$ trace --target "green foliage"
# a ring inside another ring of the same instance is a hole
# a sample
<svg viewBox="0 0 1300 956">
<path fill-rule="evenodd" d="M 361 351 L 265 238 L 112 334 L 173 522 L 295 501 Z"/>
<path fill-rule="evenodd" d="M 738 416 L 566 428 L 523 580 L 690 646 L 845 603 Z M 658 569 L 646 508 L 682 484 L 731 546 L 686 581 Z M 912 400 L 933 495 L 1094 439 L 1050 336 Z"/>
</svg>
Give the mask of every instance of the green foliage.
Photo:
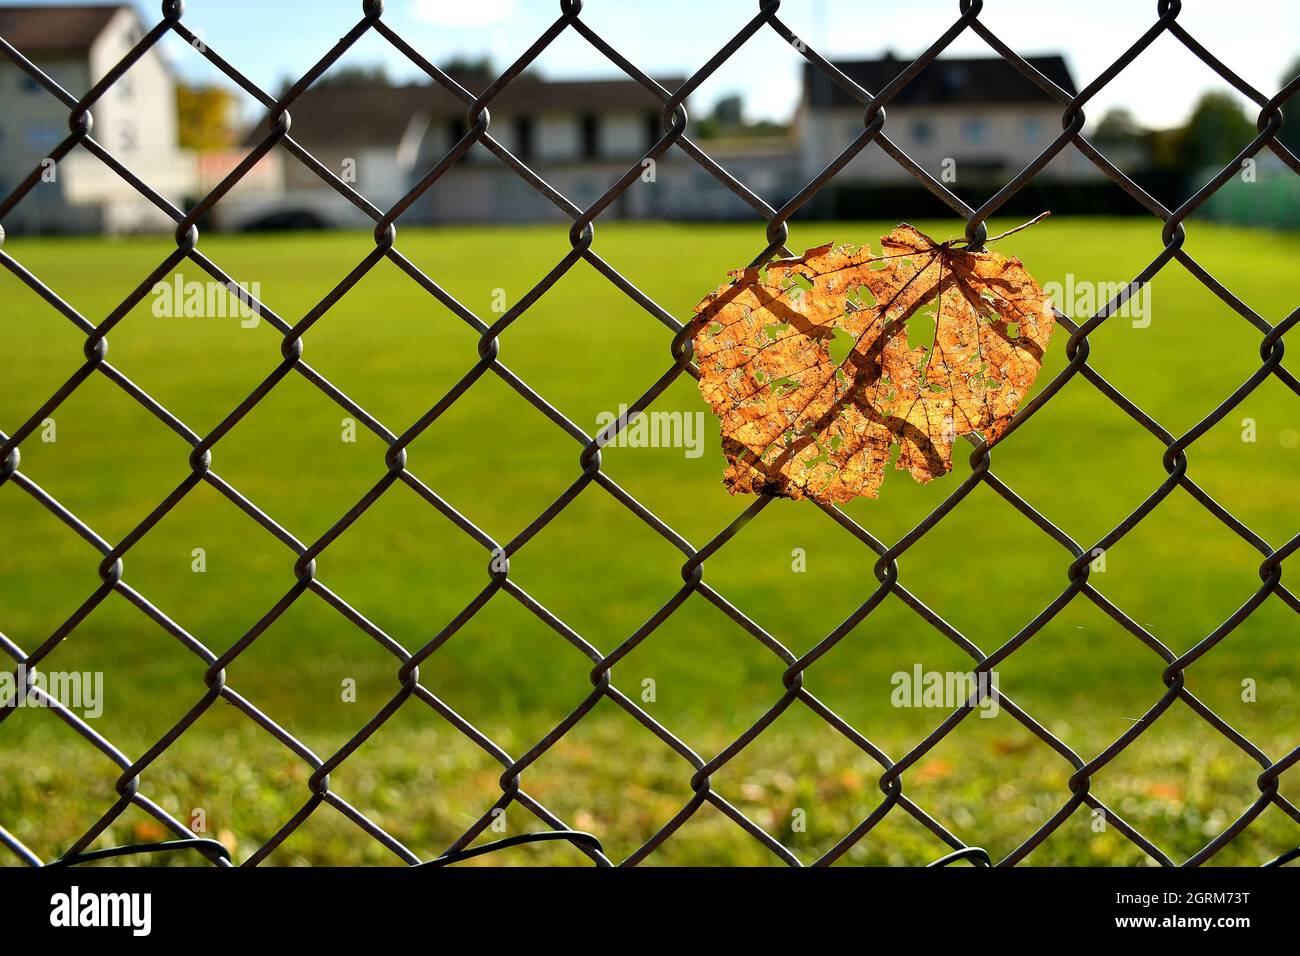
<svg viewBox="0 0 1300 956">
<path fill-rule="evenodd" d="M 1229 163 L 1256 136 L 1256 130 L 1237 96 L 1223 92 L 1212 92 L 1204 95 L 1196 105 L 1178 143 L 1178 159 L 1185 168 L 1195 168 L 1207 166 L 1221 167 Z"/>
<path fill-rule="evenodd" d="M 193 87 L 182 84 L 177 86 L 177 100 L 179 144 L 183 149 L 196 150 L 218 150 L 230 147 L 235 142 L 236 100 L 232 91 L 218 87 Z"/>
<path fill-rule="evenodd" d="M 1300 92 L 1292 94 L 1282 105 L 1284 120 L 1280 135 L 1282 141 L 1295 155 L 1300 155 L 1300 114 Z M 1284 86 L 1300 75 L 1300 58 L 1297 58 L 1279 79 L 1280 85 Z"/>
</svg>

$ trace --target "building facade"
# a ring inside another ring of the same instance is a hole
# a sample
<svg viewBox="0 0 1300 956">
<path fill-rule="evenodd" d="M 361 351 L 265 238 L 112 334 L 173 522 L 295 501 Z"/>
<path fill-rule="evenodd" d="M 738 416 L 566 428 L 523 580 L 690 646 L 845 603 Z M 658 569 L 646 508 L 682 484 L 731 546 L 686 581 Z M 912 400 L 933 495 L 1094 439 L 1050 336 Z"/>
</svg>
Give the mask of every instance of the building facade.
<svg viewBox="0 0 1300 956">
<path fill-rule="evenodd" d="M 547 81 L 527 74 L 509 85 L 490 105 L 490 135 L 577 207 L 588 207 L 631 169 L 640 166 L 637 181 L 602 214 L 603 218 L 653 219 L 736 218 L 753 212 L 723 185 L 674 147 L 655 163 L 645 163 L 645 155 L 663 134 L 660 101 L 633 80 Z M 292 136 L 328 169 L 379 208 L 389 209 L 467 134 L 466 104 L 438 86 L 334 85 L 327 83 L 309 89 L 290 107 Z M 475 144 L 404 213 L 403 222 L 425 223 L 569 221 L 567 213 L 481 144 Z M 273 200 L 223 201 L 220 222 L 227 228 L 247 228 L 271 221 L 365 226 L 368 218 L 313 171 L 291 157 L 284 157 L 283 192 Z M 723 167 L 761 193 L 792 191 L 797 166 L 793 144 L 782 141 L 707 144 L 711 154 Z M 245 140 L 246 149 L 261 141 L 270 130 L 264 121 Z M 487 76 L 464 78 L 468 88 L 482 88 L 492 80 Z M 681 85 L 681 78 L 660 81 L 669 90 Z"/>
<path fill-rule="evenodd" d="M 602 213 L 602 219 L 751 219 L 753 210 L 676 145 L 651 165 L 643 157 L 663 134 L 660 100 L 632 79 L 550 81 L 525 72 L 490 102 L 490 135 L 576 207 L 586 209 L 631 169 L 642 166 L 635 182 Z M 1061 106 L 1000 58 L 942 58 L 924 68 L 888 105 L 884 132 L 921 167 L 951 188 L 997 189 L 1028 164 L 1060 133 Z M 328 74 L 291 103 L 292 135 L 322 166 L 383 211 L 397 203 L 467 134 L 466 103 L 439 86 L 330 81 Z M 270 133 L 265 119 L 248 132 L 241 148 L 196 157 L 178 148 L 176 80 L 157 49 L 148 51 L 92 108 L 94 139 L 176 206 L 209 191 Z M 830 164 L 863 130 L 863 105 L 808 63 L 800 103 L 788 136 L 737 136 L 698 143 L 717 164 L 775 208 Z M 145 30 L 133 6 L 112 5 L 0 6 L 0 35 L 75 96 L 81 96 L 136 44 Z M 111 233 L 171 228 L 171 221 L 97 158 L 79 147 L 58 163 L 3 224 L 12 231 Z M 372 220 L 289 151 L 275 148 L 216 207 L 204 228 L 371 227 Z M 571 215 L 478 142 L 410 205 L 401 220 L 412 224 L 566 222 Z M 0 193 L 4 195 L 42 164 L 68 133 L 68 108 L 5 57 L 0 59 Z M 876 144 L 868 144 L 803 211 L 826 216 L 886 213 L 880 193 L 914 187 L 916 179 Z M 834 65 L 868 91 L 880 91 L 909 64 L 890 56 Z M 1066 149 L 1049 163 L 1034 184 L 1084 182 L 1101 174 L 1075 150 Z M 1061 56 L 1040 56 L 1028 61 L 1067 93 L 1076 88 Z M 494 78 L 484 73 L 457 77 L 467 89 L 484 89 Z M 857 189 L 867 198 L 855 206 L 837 201 Z M 664 78 L 663 88 L 678 89 L 682 78 Z"/>
<path fill-rule="evenodd" d="M 1000 57 L 941 58 L 928 65 L 887 104 L 883 133 L 921 168 L 952 189 L 970 186 L 983 193 L 1006 183 L 1031 162 L 1061 133 L 1062 106 Z M 809 63 L 804 74 L 803 94 L 794 125 L 800 156 L 800 175 L 808 182 L 830 163 L 864 130 L 864 106 Z M 917 179 L 874 142 L 862 150 L 838 173 L 822 200 L 832 199 L 839 190 L 913 186 Z M 888 55 L 882 59 L 834 63 L 838 69 L 870 93 L 879 93 L 910 63 Z M 1035 179 L 1036 183 L 1075 183 L 1102 179 L 1102 174 L 1076 150 L 1067 148 L 1053 158 Z M 1064 59 L 1057 55 L 1027 57 L 1029 63 L 1068 94 L 1077 91 Z"/>
<path fill-rule="evenodd" d="M 97 158 L 79 146 L 52 167 L 45 160 L 69 132 L 69 109 L 8 58 L 0 58 L 0 195 L 8 194 L 35 169 L 44 167 L 41 181 L 3 223 L 9 231 L 72 232 L 127 232 L 166 228 L 171 221 Z M 175 77 L 161 54 L 150 49 L 91 107 L 93 138 L 164 197 L 178 205 L 193 183 L 194 160 L 178 147 Z M 145 29 L 133 7 L 125 5 L 0 6 L 0 35 L 71 94 L 80 98 L 142 38 Z"/>
</svg>

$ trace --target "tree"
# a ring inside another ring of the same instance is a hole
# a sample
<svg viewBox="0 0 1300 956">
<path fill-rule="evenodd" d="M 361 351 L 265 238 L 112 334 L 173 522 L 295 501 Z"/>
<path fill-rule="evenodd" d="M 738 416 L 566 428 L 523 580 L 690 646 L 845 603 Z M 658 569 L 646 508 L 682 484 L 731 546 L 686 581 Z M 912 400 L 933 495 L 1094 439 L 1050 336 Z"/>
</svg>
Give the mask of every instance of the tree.
<svg viewBox="0 0 1300 956">
<path fill-rule="evenodd" d="M 381 64 L 366 65 L 353 64 L 335 68 L 326 73 L 317 81 L 319 85 L 340 87 L 345 86 L 355 87 L 360 86 L 388 86 L 392 85 L 385 66 Z"/>
<path fill-rule="evenodd" d="M 235 123 L 236 101 L 234 93 L 221 87 L 194 87 L 179 85 L 177 91 L 178 135 L 180 148 L 192 150 L 219 150 L 229 147 L 236 139 Z"/>
<path fill-rule="evenodd" d="M 768 120 L 747 122 L 744 117 L 744 101 L 739 93 L 724 96 L 718 100 L 710 114 L 694 124 L 694 135 L 701 139 L 712 139 L 726 137 L 774 137 L 789 134 L 789 126 Z"/>
<path fill-rule="evenodd" d="M 1177 153 L 1180 166 L 1190 169 L 1208 166 L 1221 167 L 1229 163 L 1256 135 L 1255 125 L 1246 113 L 1237 96 L 1224 92 L 1209 92 L 1201 97 L 1179 138 Z"/>
<path fill-rule="evenodd" d="M 1099 146 L 1121 146 L 1130 145 L 1140 142 L 1146 133 L 1127 108 L 1115 107 L 1107 111 L 1098 123 L 1091 138 Z"/>
<path fill-rule="evenodd" d="M 460 55 L 456 55 L 440 66 L 444 73 L 463 84 L 467 82 L 473 85 L 478 85 L 487 81 L 492 78 L 492 67 L 490 58 L 486 56 L 475 58 Z M 523 75 L 528 75 L 535 79 L 537 74 L 531 66 Z"/>
<path fill-rule="evenodd" d="M 714 107 L 712 114 L 712 119 L 724 128 L 739 126 L 743 121 L 743 101 L 740 94 L 730 94 L 718 100 Z"/>
<path fill-rule="evenodd" d="M 1284 118 L 1283 125 L 1279 133 L 1279 138 L 1284 145 L 1288 147 L 1293 154 L 1300 156 L 1300 92 L 1299 90 L 1282 103 L 1283 114 Z M 1297 58 L 1281 78 L 1280 82 L 1283 87 L 1292 80 L 1300 75 L 1300 58 Z"/>
</svg>

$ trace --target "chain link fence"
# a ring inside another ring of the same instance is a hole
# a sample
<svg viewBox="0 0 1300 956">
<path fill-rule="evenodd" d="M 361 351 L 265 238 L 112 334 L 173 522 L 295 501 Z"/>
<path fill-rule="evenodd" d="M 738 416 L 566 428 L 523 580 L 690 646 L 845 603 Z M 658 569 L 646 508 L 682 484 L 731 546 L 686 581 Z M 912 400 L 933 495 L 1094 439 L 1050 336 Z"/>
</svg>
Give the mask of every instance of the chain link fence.
<svg viewBox="0 0 1300 956">
<path fill-rule="evenodd" d="M 68 620 L 38 646 L 25 648 L 0 634 L 0 648 L 15 663 L 15 680 L 118 767 L 117 798 L 56 863 L 82 861 L 112 822 L 134 804 L 218 866 L 235 865 L 217 843 L 200 840 L 148 795 L 148 768 L 218 699 L 236 707 L 310 767 L 307 802 L 242 865 L 258 865 L 326 803 L 407 864 L 422 858 L 331 789 L 330 775 L 404 706 L 430 708 L 501 765 L 500 796 L 434 863 L 459 859 L 487 831 L 498 811 L 517 803 L 552 829 L 523 838 L 566 839 L 599 865 L 640 863 L 708 803 L 789 865 L 805 862 L 734 805 L 710 780 L 790 707 L 806 708 L 880 765 L 881 801 L 817 863 L 834 863 L 892 813 L 911 816 L 953 851 L 944 859 L 1010 865 L 1024 859 L 1081 806 L 1088 806 L 1159 865 L 1175 861 L 1091 791 L 1092 779 L 1173 706 L 1187 707 L 1259 766 L 1257 800 L 1186 863 L 1209 861 L 1272 805 L 1300 824 L 1300 809 L 1279 793 L 1279 777 L 1300 760 L 1300 749 L 1268 755 L 1185 688 L 1185 672 L 1268 600 L 1300 613 L 1300 600 L 1281 583 L 1283 561 L 1300 547 L 1300 535 L 1274 548 L 1187 477 L 1187 449 L 1270 377 L 1300 396 L 1300 382 L 1283 364 L 1284 336 L 1300 319 L 1300 309 L 1273 326 L 1218 282 L 1184 248 L 1184 221 L 1237 172 L 1242 161 L 1268 149 L 1298 175 L 1300 162 L 1279 140 L 1282 103 L 1300 88 L 1300 76 L 1272 96 L 1254 89 L 1179 24 L 1179 0 L 1160 0 L 1153 25 L 1075 96 L 1043 76 L 980 21 L 981 0 L 961 0 L 954 23 L 882 90 L 862 89 L 795 34 L 781 19 L 778 0 L 762 0 L 752 18 L 676 91 L 661 87 L 584 21 L 582 0 L 562 0 L 557 18 L 507 70 L 482 91 L 467 90 L 386 24 L 381 0 L 364 0 L 359 21 L 300 79 L 278 98 L 261 89 L 187 27 L 181 0 L 168 0 L 156 25 L 82 97 L 73 96 L 4 39 L 0 51 L 68 109 L 70 132 L 50 154 L 57 163 L 79 148 L 94 155 L 174 222 L 176 247 L 103 322 L 91 322 L 1 248 L 0 263 L 85 334 L 84 364 L 11 434 L 0 434 L 0 494 L 26 494 L 100 552 L 99 585 Z M 694 547 L 602 471 L 601 450 L 678 377 L 697 374 L 684 326 L 593 251 L 595 222 L 643 173 L 640 159 L 587 209 L 579 208 L 492 137 L 492 101 L 565 33 L 576 34 L 662 102 L 662 134 L 643 159 L 679 150 L 751 207 L 766 232 L 755 265 L 786 254 L 787 222 L 865 148 L 879 147 L 966 223 L 965 235 L 977 248 L 987 236 L 985 222 L 1063 150 L 1077 149 L 1160 222 L 1163 249 L 1117 297 L 1081 324 L 1057 311 L 1069 364 L 1025 405 L 1000 441 L 1008 440 L 1070 381 L 1081 376 L 1161 445 L 1167 478 L 1130 514 L 1095 543 L 1074 541 L 994 474 L 992 448 L 974 439 L 970 475 L 922 521 L 893 544 L 879 540 L 836 508 L 822 509 L 875 555 L 876 588 L 851 615 L 806 653 L 798 657 L 704 580 L 704 563 L 771 503 L 760 497 L 703 547 Z M 979 695 L 956 709 L 910 752 L 890 756 L 824 703 L 807 686 L 804 673 L 893 594 L 970 658 L 976 675 L 994 670 L 1073 600 L 1091 601 L 1160 659 L 1165 691 L 1130 729 L 1090 760 L 1081 757 L 1005 694 L 1000 703 L 1011 716 L 1072 766 L 1068 799 L 1015 850 L 996 862 L 952 833 L 904 793 L 906 773 L 972 713 Z M 268 152 L 284 149 L 374 222 L 374 248 L 301 320 L 291 323 L 240 286 L 239 297 L 282 333 L 282 362 L 209 433 L 199 435 L 106 359 L 108 334 L 162 280 L 187 260 L 224 285 L 235 283 L 202 249 L 197 224 Z M 863 106 L 862 130 L 834 161 L 778 209 L 733 177 L 692 140 L 684 101 L 753 37 L 768 29 Z M 294 101 L 368 33 L 382 38 L 466 107 L 465 135 L 390 209 L 379 209 L 328 169 L 290 135 Z M 463 306 L 397 248 L 396 221 L 477 143 L 571 219 L 571 251 L 519 301 L 491 325 Z M 92 136 L 92 110 L 140 57 L 169 34 L 178 35 L 269 112 L 270 130 L 229 175 L 190 210 L 176 208 Z M 980 208 L 971 208 L 909 157 L 885 132 L 887 107 L 914 77 L 969 31 L 1062 106 L 1060 135 Z M 1259 108 L 1258 133 L 1236 158 L 1178 208 L 1170 210 L 1136 185 L 1082 135 L 1088 102 L 1158 38 L 1168 35 Z M 1259 334 L 1259 369 L 1184 435 L 1170 433 L 1089 366 L 1089 336 L 1161 270 L 1176 261 Z M 399 432 L 375 418 L 302 359 L 303 338 L 360 279 L 386 258 L 478 333 L 478 361 L 427 413 Z M 586 262 L 665 328 L 668 369 L 620 418 L 596 435 L 586 433 L 511 372 L 499 355 L 500 336 L 578 262 Z M 385 475 L 316 541 L 302 542 L 212 469 L 212 449 L 282 380 L 299 375 L 386 444 Z M 484 375 L 499 377 L 572 439 L 581 474 L 547 509 L 508 542 L 491 539 L 407 467 L 408 446 Z M 122 571 L 127 554 L 200 483 L 214 488 L 295 554 L 296 583 L 236 643 L 221 652 L 208 648 L 128 583 Z M 608 655 L 545 609 L 511 577 L 509 559 L 590 485 L 599 487 L 683 553 L 682 584 L 669 601 Z M 98 374 L 190 444 L 190 474 L 121 541 L 108 541 L 26 475 L 20 467 L 20 447 L 77 388 Z M 316 558 L 398 482 L 406 485 L 482 547 L 489 580 L 468 605 L 423 646 L 409 650 L 353 608 L 316 575 Z M 980 484 L 989 487 L 1060 547 L 1068 582 L 1055 599 L 1006 643 L 987 654 L 900 583 L 897 561 Z M 1089 583 L 1091 556 L 1116 545 L 1177 488 L 1260 554 L 1258 591 L 1187 652 L 1177 655 Z M 227 683 L 226 670 L 286 609 L 312 591 L 393 656 L 397 688 L 388 702 L 335 753 L 319 756 Z M 32 680 L 35 670 L 74 627 L 115 591 L 163 628 L 205 665 L 206 692 L 187 714 L 142 754 L 131 758 Z M 592 690 L 570 714 L 521 755 L 511 755 L 422 684 L 419 667 L 492 599 L 517 601 L 589 659 Z M 613 666 L 657 630 L 692 593 L 704 597 L 777 657 L 786 669 L 764 716 L 713 757 L 698 754 L 615 685 Z M 576 831 L 525 790 L 526 770 L 590 713 L 606 697 L 681 756 L 694 795 L 630 857 L 613 861 L 592 837 Z M 39 167 L 0 202 L 0 224 L 40 181 Z M 27 865 L 46 863 L 0 823 L 0 843 Z"/>
</svg>

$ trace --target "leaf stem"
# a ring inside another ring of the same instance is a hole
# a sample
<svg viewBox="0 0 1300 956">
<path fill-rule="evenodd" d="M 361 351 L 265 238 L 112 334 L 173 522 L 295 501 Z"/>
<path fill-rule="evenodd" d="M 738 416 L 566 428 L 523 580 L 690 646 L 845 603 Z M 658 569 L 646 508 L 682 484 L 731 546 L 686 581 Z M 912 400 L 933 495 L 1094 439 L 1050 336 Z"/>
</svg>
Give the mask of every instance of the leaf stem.
<svg viewBox="0 0 1300 956">
<path fill-rule="evenodd" d="M 985 244 L 1003 239 L 1008 236 L 1026 229 L 1042 221 L 1050 215 L 1050 211 L 1044 211 L 1032 219 L 1018 226 L 992 237 L 984 239 Z"/>
</svg>

